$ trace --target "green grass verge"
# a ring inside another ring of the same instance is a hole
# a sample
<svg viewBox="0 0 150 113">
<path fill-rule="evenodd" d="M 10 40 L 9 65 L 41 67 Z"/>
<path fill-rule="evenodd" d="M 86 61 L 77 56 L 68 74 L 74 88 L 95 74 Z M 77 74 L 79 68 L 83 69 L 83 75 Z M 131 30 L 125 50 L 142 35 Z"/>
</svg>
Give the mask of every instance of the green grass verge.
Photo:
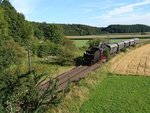
<svg viewBox="0 0 150 113">
<path fill-rule="evenodd" d="M 80 113 L 150 113 L 150 77 L 131 76 L 109 76 L 109 77 L 105 79 L 102 83 L 100 83 L 92 93 L 88 101 L 86 101 L 80 109 Z"/>
<path fill-rule="evenodd" d="M 87 45 L 87 42 L 90 40 L 73 40 L 73 41 L 77 48 L 78 47 L 82 47 Z"/>
</svg>

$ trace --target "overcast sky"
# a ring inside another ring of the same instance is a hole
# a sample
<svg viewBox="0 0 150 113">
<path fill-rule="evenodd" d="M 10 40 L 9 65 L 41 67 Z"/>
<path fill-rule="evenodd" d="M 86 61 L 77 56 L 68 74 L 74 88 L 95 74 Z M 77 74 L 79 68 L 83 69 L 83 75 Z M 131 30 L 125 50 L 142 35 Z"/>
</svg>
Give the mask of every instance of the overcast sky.
<svg viewBox="0 0 150 113">
<path fill-rule="evenodd" d="M 111 24 L 143 24 L 150 25 L 150 0 L 10 0 L 10 1 L 15 8 L 16 8 L 18 12 L 20 12 L 24 14 L 27 20 L 40 22 L 55 23 L 60 23 L 73 24 L 71 23 L 80 24 L 84 24 L 101 27 L 107 26 Z"/>
</svg>

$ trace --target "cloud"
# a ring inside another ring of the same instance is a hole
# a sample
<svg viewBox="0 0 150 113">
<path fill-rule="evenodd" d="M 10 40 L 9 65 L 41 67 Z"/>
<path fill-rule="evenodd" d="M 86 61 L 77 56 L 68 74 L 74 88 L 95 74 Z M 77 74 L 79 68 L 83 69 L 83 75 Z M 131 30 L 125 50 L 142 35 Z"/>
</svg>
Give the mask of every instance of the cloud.
<svg viewBox="0 0 150 113">
<path fill-rule="evenodd" d="M 127 13 L 133 12 L 135 9 L 137 7 L 150 4 L 150 0 L 144 0 L 143 2 L 139 2 L 134 4 L 131 4 L 116 8 L 109 12 L 108 14 L 102 16 L 105 18 L 109 18 L 115 16 L 121 15 Z"/>
<path fill-rule="evenodd" d="M 15 7 L 17 11 L 26 15 L 32 13 L 35 8 L 36 8 L 37 2 L 36 0 L 31 0 L 33 1 L 27 0 L 10 0 L 10 1 L 14 7 Z"/>
<path fill-rule="evenodd" d="M 140 13 L 142 14 L 131 14 L 127 16 L 126 15 L 122 16 L 119 16 L 118 18 L 118 16 L 106 19 L 99 17 L 96 21 L 98 22 L 94 25 L 97 26 L 107 26 L 111 24 L 143 24 L 150 25 L 150 20 L 149 22 L 150 14 L 150 13 L 144 13 L 146 14 Z"/>
</svg>

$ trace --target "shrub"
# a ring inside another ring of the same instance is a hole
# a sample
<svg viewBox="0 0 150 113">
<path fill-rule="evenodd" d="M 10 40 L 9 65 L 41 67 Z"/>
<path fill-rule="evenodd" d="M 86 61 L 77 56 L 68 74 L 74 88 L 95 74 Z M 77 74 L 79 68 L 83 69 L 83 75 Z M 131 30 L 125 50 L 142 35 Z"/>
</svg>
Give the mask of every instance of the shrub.
<svg viewBox="0 0 150 113">
<path fill-rule="evenodd" d="M 104 55 L 106 58 L 107 63 L 110 59 L 110 53 L 108 48 L 107 47 L 104 51 Z"/>
<path fill-rule="evenodd" d="M 102 43 L 105 43 L 109 40 L 105 39 L 95 39 L 93 40 L 89 40 L 87 43 L 88 47 L 90 48 L 94 46 L 98 46 Z"/>
<path fill-rule="evenodd" d="M 72 51 L 67 48 L 64 47 L 64 49 L 63 47 L 58 57 L 58 61 L 60 65 L 70 65 L 74 64 L 74 60 L 72 59 L 74 59 L 74 55 Z"/>
</svg>

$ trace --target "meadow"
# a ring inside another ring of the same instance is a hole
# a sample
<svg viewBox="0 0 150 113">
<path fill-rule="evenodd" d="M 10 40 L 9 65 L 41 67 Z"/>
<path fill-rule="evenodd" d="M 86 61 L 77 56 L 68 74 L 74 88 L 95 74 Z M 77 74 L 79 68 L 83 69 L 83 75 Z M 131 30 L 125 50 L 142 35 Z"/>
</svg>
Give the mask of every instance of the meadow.
<svg viewBox="0 0 150 113">
<path fill-rule="evenodd" d="M 75 46 L 80 48 L 83 47 L 87 46 L 89 44 L 87 44 L 89 40 L 92 40 L 90 39 L 75 39 L 74 41 L 73 39 L 73 44 L 74 42 Z M 110 43 L 120 42 L 121 41 L 126 40 L 124 39 L 110 39 Z"/>
<path fill-rule="evenodd" d="M 85 102 L 83 104 L 80 109 L 80 113 L 149 113 L 150 111 L 150 79 L 149 77 L 133 76 L 120 76 L 110 75 L 112 76 L 108 76 L 102 83 L 100 83 L 92 93 L 90 96 L 90 98 Z"/>
</svg>

